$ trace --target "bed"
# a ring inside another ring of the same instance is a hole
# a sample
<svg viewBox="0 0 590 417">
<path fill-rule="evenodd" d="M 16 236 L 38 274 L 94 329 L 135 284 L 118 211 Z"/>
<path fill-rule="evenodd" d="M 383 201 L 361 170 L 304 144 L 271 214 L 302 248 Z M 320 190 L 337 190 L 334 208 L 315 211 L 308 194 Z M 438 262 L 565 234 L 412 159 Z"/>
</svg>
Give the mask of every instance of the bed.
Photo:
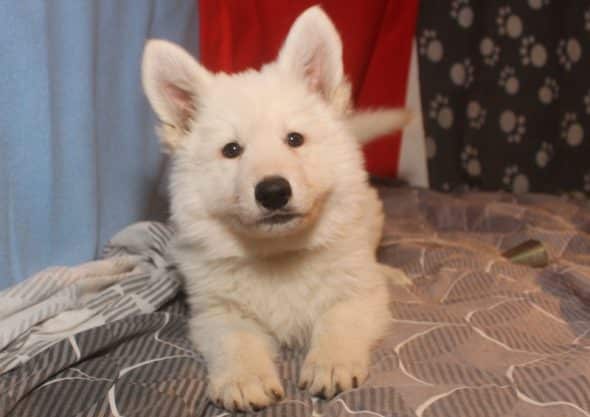
<svg viewBox="0 0 590 417">
<path fill-rule="evenodd" d="M 303 353 L 284 350 L 278 361 L 287 399 L 256 414 L 263 416 L 311 417 L 364 416 L 426 417 L 495 416 L 590 416 L 590 209 L 585 203 L 547 195 L 463 192 L 448 194 L 408 187 L 381 187 L 387 218 L 379 259 L 404 270 L 413 282 L 408 288 L 391 287 L 391 329 L 373 353 L 370 377 L 362 386 L 327 401 L 315 399 L 295 387 Z M 19 327 L 0 341 L 0 416 L 50 417 L 131 416 L 222 416 L 228 414 L 206 401 L 206 368 L 200 355 L 192 349 L 186 335 L 187 310 L 174 266 L 167 260 L 166 246 L 172 231 L 163 224 L 143 223 L 123 230 L 106 246 L 103 264 L 131 257 L 142 267 L 118 274 L 112 284 L 84 298 L 74 291 L 72 303 L 54 308 L 55 312 L 87 307 L 88 303 L 95 308 L 66 333 L 58 332 L 43 339 L 38 334 L 50 312 Z M 504 251 L 530 239 L 540 241 L 549 256 L 548 266 L 537 268 L 516 264 L 501 255 Z M 79 271 L 61 270 L 64 289 L 79 281 Z M 56 280 L 55 269 L 28 284 Z M 4 322 L 19 323 L 14 314 L 5 314 Z M 103 269 L 98 268 L 89 276 L 98 276 Z M 83 324 L 100 317 L 93 326 Z M 7 304 L 7 292 L 0 293 Z"/>
</svg>

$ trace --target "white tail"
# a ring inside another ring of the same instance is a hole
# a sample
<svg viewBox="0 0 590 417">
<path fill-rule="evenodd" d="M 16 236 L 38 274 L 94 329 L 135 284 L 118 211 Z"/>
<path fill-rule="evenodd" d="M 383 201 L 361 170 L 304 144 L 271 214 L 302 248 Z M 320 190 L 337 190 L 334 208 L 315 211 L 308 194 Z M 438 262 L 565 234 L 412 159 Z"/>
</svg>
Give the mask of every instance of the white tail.
<svg viewBox="0 0 590 417">
<path fill-rule="evenodd" d="M 360 144 L 365 144 L 377 138 L 402 129 L 412 119 L 413 115 L 409 110 L 403 109 L 380 109 L 374 110 L 354 112 L 347 117 L 347 124 Z"/>
</svg>

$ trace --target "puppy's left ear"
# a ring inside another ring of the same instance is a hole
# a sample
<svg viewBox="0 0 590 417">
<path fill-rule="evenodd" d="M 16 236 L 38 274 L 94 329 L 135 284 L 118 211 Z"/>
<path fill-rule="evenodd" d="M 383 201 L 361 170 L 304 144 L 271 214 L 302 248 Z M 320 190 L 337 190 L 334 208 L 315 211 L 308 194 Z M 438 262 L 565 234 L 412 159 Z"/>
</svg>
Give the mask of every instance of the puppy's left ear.
<svg viewBox="0 0 590 417">
<path fill-rule="evenodd" d="M 291 73 L 306 82 L 310 90 L 318 93 L 323 96 L 326 100 L 331 101 L 338 87 L 344 80 L 342 58 L 342 44 L 339 34 L 331 21 L 324 11 L 318 6 L 314 6 L 303 12 L 295 21 L 279 53 L 278 64 L 281 69 Z"/>
</svg>

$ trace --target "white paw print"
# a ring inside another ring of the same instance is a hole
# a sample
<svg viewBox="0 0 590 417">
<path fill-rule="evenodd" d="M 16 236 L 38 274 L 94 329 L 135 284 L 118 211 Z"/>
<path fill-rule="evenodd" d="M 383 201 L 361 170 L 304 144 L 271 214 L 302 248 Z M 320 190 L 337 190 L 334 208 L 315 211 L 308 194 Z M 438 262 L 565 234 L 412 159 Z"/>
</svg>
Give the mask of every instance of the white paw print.
<svg viewBox="0 0 590 417">
<path fill-rule="evenodd" d="M 580 43 L 577 39 L 573 38 L 559 40 L 557 51 L 560 65 L 564 67 L 568 72 L 573 66 L 573 65 L 580 61 L 582 53 L 582 47 Z"/>
<path fill-rule="evenodd" d="M 437 148 L 436 143 L 432 137 L 429 136 L 425 138 L 426 151 L 427 157 L 428 159 L 432 159 L 436 156 Z"/>
<path fill-rule="evenodd" d="M 441 61 L 444 55 L 444 50 L 442 42 L 438 39 L 436 31 L 432 30 L 424 30 L 422 34 L 419 39 L 419 54 L 422 56 L 426 56 L 429 60 L 433 62 L 437 62 Z"/>
<path fill-rule="evenodd" d="M 531 8 L 535 10 L 539 10 L 543 7 L 548 5 L 550 2 L 550 0 L 528 0 L 528 3 Z"/>
<path fill-rule="evenodd" d="M 566 113 L 562 121 L 561 126 L 561 138 L 567 142 L 570 146 L 574 147 L 579 146 L 583 142 L 584 136 L 584 130 L 581 123 L 578 121 L 577 114 L 573 113 Z"/>
<path fill-rule="evenodd" d="M 554 150 L 551 144 L 546 142 L 542 142 L 540 149 L 536 153 L 535 159 L 537 166 L 541 168 L 545 168 L 552 159 L 554 155 Z"/>
<path fill-rule="evenodd" d="M 466 112 L 469 123 L 470 126 L 475 129 L 480 129 L 485 122 L 487 111 L 481 107 L 480 103 L 476 101 L 470 101 L 467 106 Z"/>
<path fill-rule="evenodd" d="M 526 131 L 526 119 L 524 115 L 517 116 L 512 110 L 506 110 L 501 113 L 499 120 L 500 127 L 503 132 L 507 134 L 507 139 L 508 143 L 520 143 L 524 134 Z"/>
<path fill-rule="evenodd" d="M 468 58 L 461 62 L 458 62 L 452 65 L 450 71 L 450 78 L 457 86 L 461 86 L 467 88 L 472 84 L 474 77 L 474 68 L 469 58 Z"/>
<path fill-rule="evenodd" d="M 590 114 L 590 89 L 584 97 L 584 101 L 586 114 Z"/>
<path fill-rule="evenodd" d="M 589 172 L 584 175 L 584 190 L 586 193 L 590 193 L 590 172 Z"/>
<path fill-rule="evenodd" d="M 530 186 L 528 178 L 524 174 L 520 173 L 519 167 L 515 165 L 512 165 L 505 168 L 503 179 L 503 183 L 505 184 L 508 189 L 517 194 L 525 193 L 529 191 Z"/>
<path fill-rule="evenodd" d="M 438 124 L 444 129 L 449 129 L 453 125 L 454 117 L 453 111 L 449 105 L 449 101 L 447 97 L 441 95 L 437 95 L 434 100 L 431 101 L 430 106 L 430 110 L 429 115 L 431 119 L 437 120 Z"/>
<path fill-rule="evenodd" d="M 540 68 L 544 66 L 547 62 L 548 56 L 546 48 L 542 44 L 537 42 L 534 36 L 526 36 L 521 41 L 520 52 L 521 60 L 522 64 L 526 66 L 531 65 L 535 67 Z"/>
<path fill-rule="evenodd" d="M 454 0 L 451 5 L 451 17 L 456 20 L 459 25 L 464 28 L 468 28 L 472 25 L 474 18 L 474 13 L 472 8 L 470 5 L 469 0 Z"/>
<path fill-rule="evenodd" d="M 461 159 L 463 168 L 470 176 L 475 177 L 481 175 L 482 167 L 478 157 L 478 150 L 468 144 L 464 149 L 461 154 Z"/>
<path fill-rule="evenodd" d="M 538 91 L 538 97 L 541 103 L 545 104 L 549 104 L 556 100 L 559 96 L 559 86 L 554 78 L 546 77 L 543 84 Z"/>
<path fill-rule="evenodd" d="M 483 57 L 483 60 L 486 65 L 493 66 L 498 62 L 500 52 L 500 48 L 494 42 L 490 37 L 486 37 L 481 40 L 480 45 L 480 52 Z"/>
<path fill-rule="evenodd" d="M 508 36 L 515 39 L 521 36 L 523 29 L 523 24 L 521 19 L 518 15 L 514 14 L 509 6 L 504 6 L 499 9 L 498 16 L 496 20 L 498 27 L 498 33 L 502 36 Z"/>
<path fill-rule="evenodd" d="M 502 69 L 498 83 L 502 87 L 504 88 L 507 94 L 514 95 L 519 91 L 520 85 L 518 78 L 516 77 L 514 67 L 507 66 Z"/>
</svg>

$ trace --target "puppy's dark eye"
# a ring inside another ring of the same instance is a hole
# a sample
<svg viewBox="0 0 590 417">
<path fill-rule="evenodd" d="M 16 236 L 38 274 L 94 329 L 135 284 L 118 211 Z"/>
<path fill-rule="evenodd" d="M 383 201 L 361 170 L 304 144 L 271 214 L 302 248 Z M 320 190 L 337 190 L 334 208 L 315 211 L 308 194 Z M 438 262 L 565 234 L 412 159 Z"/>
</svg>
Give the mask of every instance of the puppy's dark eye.
<svg viewBox="0 0 590 417">
<path fill-rule="evenodd" d="M 222 148 L 222 155 L 227 158 L 235 158 L 241 155 L 243 151 L 243 147 L 239 144 L 236 142 L 231 142 L 227 144 Z"/>
<path fill-rule="evenodd" d="M 304 142 L 304 138 L 303 135 L 297 132 L 289 132 L 287 136 L 287 144 L 292 147 L 297 147 L 301 146 Z"/>
</svg>

